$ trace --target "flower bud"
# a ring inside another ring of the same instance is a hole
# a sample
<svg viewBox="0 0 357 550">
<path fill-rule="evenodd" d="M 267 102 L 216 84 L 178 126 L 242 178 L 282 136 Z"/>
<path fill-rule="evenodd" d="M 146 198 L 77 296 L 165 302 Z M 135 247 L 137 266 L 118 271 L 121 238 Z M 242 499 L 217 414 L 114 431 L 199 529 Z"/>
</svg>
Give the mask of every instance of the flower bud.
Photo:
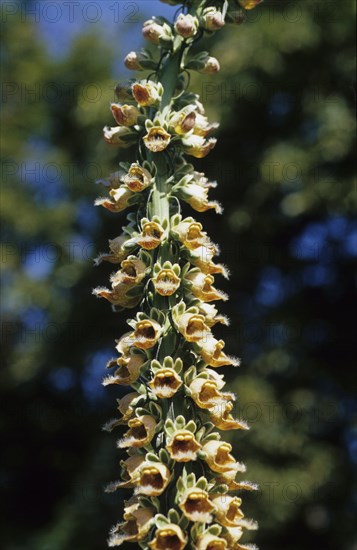
<svg viewBox="0 0 357 550">
<path fill-rule="evenodd" d="M 178 17 L 175 24 L 175 29 L 177 33 L 185 39 L 190 38 L 196 35 L 198 28 L 198 22 L 197 18 L 189 14 L 185 14 L 181 13 Z"/>
<path fill-rule="evenodd" d="M 157 23 L 152 18 L 144 23 L 142 31 L 144 38 L 150 42 L 157 45 L 160 43 L 160 37 L 162 36 L 163 32 L 163 27 Z"/>
<path fill-rule="evenodd" d="M 137 52 L 133 51 L 128 53 L 124 60 L 124 63 L 127 69 L 136 71 L 140 71 L 144 69 L 142 65 L 140 63 L 140 57 Z"/>
<path fill-rule="evenodd" d="M 218 61 L 215 57 L 209 56 L 205 61 L 205 62 L 204 66 L 198 71 L 202 74 L 214 74 L 220 71 L 220 65 Z"/>
<path fill-rule="evenodd" d="M 204 9 L 203 11 L 202 20 L 204 28 L 210 31 L 216 31 L 221 29 L 225 25 L 225 21 L 222 12 L 218 10 L 213 6 Z"/>
<path fill-rule="evenodd" d="M 114 118 L 118 125 L 126 127 L 135 126 L 133 125 L 137 124 L 138 118 L 141 114 L 139 110 L 133 105 L 121 105 L 116 103 L 112 103 L 111 108 L 112 114 Z"/>
</svg>

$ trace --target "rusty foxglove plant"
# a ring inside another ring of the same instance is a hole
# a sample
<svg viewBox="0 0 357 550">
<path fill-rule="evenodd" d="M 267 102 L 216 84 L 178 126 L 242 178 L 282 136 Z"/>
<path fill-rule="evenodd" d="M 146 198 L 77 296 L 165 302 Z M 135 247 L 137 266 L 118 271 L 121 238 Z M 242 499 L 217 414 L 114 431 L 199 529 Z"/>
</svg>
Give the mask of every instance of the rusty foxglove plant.
<svg viewBox="0 0 357 550">
<path fill-rule="evenodd" d="M 220 69 L 219 61 L 205 52 L 191 54 L 191 48 L 203 36 L 217 32 L 228 23 L 242 23 L 245 11 L 254 7 L 262 0 L 161 0 L 172 5 L 181 5 L 172 23 L 161 17 L 153 17 L 143 24 L 143 37 L 157 48 L 156 56 L 149 50 L 129 53 L 125 59 L 125 67 L 137 71 L 150 71 L 150 75 L 115 87 L 117 102 L 110 104 L 116 126 L 104 128 L 104 139 L 110 145 L 121 148 L 136 147 L 135 163 L 120 163 L 118 170 L 100 181 L 108 192 L 95 202 L 116 214 L 131 208 L 123 233 L 109 241 L 109 253 L 99 255 L 96 263 L 107 261 L 117 266 L 110 279 L 110 288 L 95 288 L 94 293 L 110 302 L 115 310 L 136 309 L 128 321 L 129 330 L 117 340 L 117 357 L 108 362 L 109 375 L 104 378 L 103 384 L 131 386 L 131 390 L 118 401 L 118 416 L 104 425 L 106 430 L 125 427 L 117 444 L 120 449 L 127 449 L 127 457 L 121 461 L 121 479 L 109 485 L 106 490 L 133 489 L 132 496 L 125 502 L 123 519 L 111 529 L 108 545 L 114 547 L 126 542 L 134 542 L 144 549 L 161 550 L 180 550 L 187 547 L 199 550 L 242 550 L 254 547 L 241 542 L 245 529 L 256 529 L 256 523 L 244 517 L 237 491 L 257 489 L 255 485 L 239 479 L 246 467 L 232 455 L 232 446 L 224 440 L 224 431 L 247 429 L 247 425 L 233 415 L 235 395 L 225 389 L 224 377 L 215 370 L 226 366 L 239 366 L 239 360 L 226 353 L 224 341 L 213 336 L 216 323 L 228 324 L 227 318 L 219 313 L 213 302 L 228 299 L 227 295 L 216 287 L 215 275 L 229 276 L 226 267 L 213 261 L 219 250 L 197 220 L 181 215 L 181 201 L 187 202 L 196 212 L 222 211 L 220 204 L 209 198 L 209 191 L 217 185 L 188 163 L 188 157 L 203 158 L 215 147 L 216 139 L 210 135 L 218 125 L 208 121 L 198 95 L 187 90 L 190 70 L 212 75 Z"/>
</svg>

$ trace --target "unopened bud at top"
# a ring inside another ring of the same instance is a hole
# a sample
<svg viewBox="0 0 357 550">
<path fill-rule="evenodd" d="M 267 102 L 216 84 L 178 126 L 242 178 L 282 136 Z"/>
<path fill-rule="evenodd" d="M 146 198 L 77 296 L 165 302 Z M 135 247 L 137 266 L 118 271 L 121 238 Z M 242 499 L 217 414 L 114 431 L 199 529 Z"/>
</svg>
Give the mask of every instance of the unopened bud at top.
<svg viewBox="0 0 357 550">
<path fill-rule="evenodd" d="M 178 17 L 175 24 L 175 29 L 177 33 L 185 39 L 190 38 L 196 35 L 198 28 L 198 19 L 195 17 L 189 14 L 186 15 L 182 13 Z"/>
<path fill-rule="evenodd" d="M 200 73 L 205 74 L 212 74 L 216 73 L 220 71 L 220 65 L 217 59 L 214 57 L 209 56 L 205 61 L 205 63 L 203 67 L 199 70 Z"/>
<path fill-rule="evenodd" d="M 157 23 L 156 23 L 154 19 L 150 19 L 145 22 L 143 26 L 142 32 L 145 39 L 152 43 L 156 45 L 160 43 L 160 37 L 161 37 L 163 33 L 163 29 L 161 25 Z"/>
<path fill-rule="evenodd" d="M 139 55 L 135 52 L 133 51 L 128 54 L 127 55 L 124 60 L 124 63 L 127 69 L 139 71 L 144 69 L 140 63 Z"/>
<path fill-rule="evenodd" d="M 216 8 L 212 6 L 204 9 L 202 17 L 202 22 L 205 29 L 212 31 L 216 31 L 220 29 L 225 25 L 225 21 L 222 12 L 216 9 Z"/>
</svg>

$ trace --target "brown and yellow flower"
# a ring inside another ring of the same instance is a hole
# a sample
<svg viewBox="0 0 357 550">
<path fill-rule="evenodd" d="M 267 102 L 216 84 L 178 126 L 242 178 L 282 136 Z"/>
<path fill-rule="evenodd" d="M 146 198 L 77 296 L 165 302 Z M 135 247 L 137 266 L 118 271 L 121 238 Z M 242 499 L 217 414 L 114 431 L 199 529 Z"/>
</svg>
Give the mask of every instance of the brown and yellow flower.
<svg viewBox="0 0 357 550">
<path fill-rule="evenodd" d="M 241 506 L 242 500 L 237 497 L 232 497 L 228 495 L 217 495 L 212 500 L 215 506 L 215 515 L 219 522 L 223 525 L 229 527 L 235 527 L 244 516 L 243 512 L 241 510 Z"/>
<path fill-rule="evenodd" d="M 200 159 L 206 157 L 209 153 L 215 146 L 217 142 L 216 138 L 211 138 L 207 140 L 201 135 L 192 134 L 189 137 L 181 139 L 183 144 L 185 153 L 196 158 Z M 203 209 L 198 211 L 204 211 Z"/>
<path fill-rule="evenodd" d="M 129 430 L 124 434 L 124 438 L 118 442 L 118 447 L 121 448 L 130 447 L 139 448 L 144 447 L 150 443 L 153 438 L 155 434 L 156 426 L 156 420 L 152 416 L 148 415 L 144 415 L 142 416 L 133 418 L 128 421 Z"/>
<path fill-rule="evenodd" d="M 140 467 L 139 474 L 139 478 L 137 482 L 137 486 L 135 492 L 137 494 L 141 494 L 149 496 L 157 496 L 161 495 L 168 485 L 170 478 L 170 471 L 166 465 L 158 462 L 144 462 Z"/>
<path fill-rule="evenodd" d="M 145 145 L 150 151 L 155 152 L 160 152 L 166 149 L 170 143 L 171 139 L 171 135 L 161 126 L 154 126 L 149 128 L 146 135 L 143 138 Z"/>
<path fill-rule="evenodd" d="M 193 487 L 188 489 L 183 493 L 179 503 L 179 507 L 182 511 L 187 519 L 194 522 L 205 523 L 210 523 L 212 520 L 212 513 L 215 509 L 215 504 L 211 501 L 207 492 L 197 487 Z"/>
<path fill-rule="evenodd" d="M 134 193 L 142 191 L 151 185 L 152 177 L 150 173 L 144 168 L 142 168 L 138 163 L 133 163 L 130 167 L 128 173 L 123 177 L 123 181 L 128 188 Z"/>
<path fill-rule="evenodd" d="M 217 404 L 211 412 L 210 419 L 213 424 L 219 429 L 224 431 L 236 429 L 241 429 L 245 430 L 250 429 L 244 421 L 240 421 L 234 418 L 231 413 L 233 409 L 233 402 L 222 401 L 222 404 Z"/>
<path fill-rule="evenodd" d="M 138 123 L 138 118 L 141 114 L 139 110 L 133 105 L 129 105 L 125 104 L 123 105 L 115 103 L 111 103 L 111 111 L 113 116 L 115 120 L 119 126 L 129 127 L 133 126 Z"/>
<path fill-rule="evenodd" d="M 113 384 L 122 385 L 130 385 L 138 379 L 140 375 L 140 371 L 146 360 L 146 358 L 141 354 L 134 354 L 134 353 L 128 356 L 124 356 L 120 358 L 115 361 L 120 367 L 115 371 L 114 375 L 110 375 L 105 378 L 102 383 L 105 386 Z"/>
<path fill-rule="evenodd" d="M 157 342 L 161 336 L 163 330 L 159 323 L 151 319 L 144 319 L 136 322 L 134 332 L 132 336 L 132 344 L 136 347 L 144 350 L 152 348 Z"/>
<path fill-rule="evenodd" d="M 204 245 L 213 247 L 212 254 L 216 253 L 216 249 L 211 242 L 206 233 L 202 231 L 202 224 L 196 221 L 191 218 L 189 218 L 182 221 L 174 227 L 172 231 L 179 241 L 186 246 L 189 250 L 193 250 L 198 248 Z"/>
<path fill-rule="evenodd" d="M 109 197 L 101 197 L 95 200 L 95 206 L 102 206 L 114 213 L 118 213 L 124 210 L 129 207 L 133 198 L 133 193 L 125 186 L 121 186 L 118 188 L 109 190 L 110 199 Z"/>
<path fill-rule="evenodd" d="M 163 367 L 155 372 L 154 378 L 148 383 L 151 388 L 153 393 L 159 398 L 171 398 L 178 390 L 182 385 L 182 381 L 180 377 L 173 368 L 167 368 Z"/>
<path fill-rule="evenodd" d="M 212 367 L 217 368 L 230 365 L 237 366 L 240 364 L 238 359 L 226 355 L 223 351 L 225 344 L 223 340 L 216 340 L 213 336 L 209 335 L 206 339 L 197 343 L 199 350 L 200 355 L 207 365 Z"/>
<path fill-rule="evenodd" d="M 140 394 L 136 392 L 130 392 L 127 394 L 119 400 L 118 401 L 118 411 L 121 413 L 123 422 L 127 422 L 130 419 L 134 412 L 134 408 L 131 405 L 134 400 L 138 398 Z"/>
<path fill-rule="evenodd" d="M 156 292 L 162 296 L 170 296 L 174 294 L 178 289 L 181 283 L 180 277 L 176 274 L 172 268 L 170 269 L 162 268 L 152 280 Z"/>
<path fill-rule="evenodd" d="M 191 393 L 191 398 L 195 401 L 196 405 L 203 409 L 210 409 L 222 403 L 224 399 L 230 400 L 231 394 L 222 394 L 218 388 L 218 384 L 215 380 L 197 377 L 193 380 L 189 386 Z"/>
<path fill-rule="evenodd" d="M 161 527 L 156 530 L 154 539 L 148 544 L 152 550 L 183 550 L 187 544 L 188 540 L 187 536 L 184 532 L 178 525 L 174 524 L 168 524 L 163 527 Z"/>
<path fill-rule="evenodd" d="M 173 435 L 167 442 L 166 448 L 168 451 L 172 459 L 173 459 L 177 462 L 188 462 L 197 459 L 197 453 L 201 448 L 201 444 L 196 440 L 194 435 L 191 431 L 182 429 L 183 430 L 177 430 Z"/>
<path fill-rule="evenodd" d="M 141 540 L 146 536 L 150 529 L 154 519 L 155 509 L 150 507 L 141 507 L 137 502 L 125 509 L 124 516 L 125 522 L 118 524 L 111 530 L 110 537 L 108 541 L 108 546 L 111 547 L 119 546 L 126 541 L 131 542 L 136 542 Z"/>
<path fill-rule="evenodd" d="M 239 0 L 240 5 L 244 8 L 244 9 L 249 10 L 254 8 L 264 0 Z"/>
<path fill-rule="evenodd" d="M 132 91 L 134 98 L 139 105 L 144 107 L 148 107 L 155 104 L 159 101 L 163 90 L 161 83 L 158 84 L 151 81 L 144 81 L 136 82 L 132 85 Z"/>
<path fill-rule="evenodd" d="M 229 443 L 222 441 L 212 440 L 204 444 L 202 449 L 206 454 L 205 460 L 213 472 L 222 473 L 229 471 L 237 470 L 239 468 L 239 464 L 235 461 L 234 457 L 229 453 L 232 451 L 232 447 Z"/>
<path fill-rule="evenodd" d="M 206 339 L 210 331 L 209 327 L 205 324 L 205 320 L 204 316 L 196 313 L 184 313 L 183 315 L 179 316 L 176 322 L 177 327 L 179 331 L 187 342 L 198 342 Z"/>
<path fill-rule="evenodd" d="M 207 275 L 198 270 L 194 270 L 186 275 L 186 280 L 189 282 L 191 291 L 194 296 L 205 302 L 209 302 L 217 300 L 227 300 L 228 296 L 223 292 L 213 287 L 214 279 L 213 275 Z"/>
<path fill-rule="evenodd" d="M 159 223 L 152 221 L 148 221 L 144 223 L 143 222 L 142 231 L 139 237 L 137 238 L 137 242 L 139 246 L 147 250 L 152 250 L 158 247 L 162 242 L 165 236 L 165 231 Z"/>
</svg>

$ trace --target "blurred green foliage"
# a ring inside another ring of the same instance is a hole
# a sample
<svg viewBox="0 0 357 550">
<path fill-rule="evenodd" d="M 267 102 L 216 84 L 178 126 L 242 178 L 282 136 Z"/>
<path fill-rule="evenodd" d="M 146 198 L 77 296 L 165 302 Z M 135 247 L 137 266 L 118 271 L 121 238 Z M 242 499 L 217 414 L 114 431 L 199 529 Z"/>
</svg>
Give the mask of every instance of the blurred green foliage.
<svg viewBox="0 0 357 550">
<path fill-rule="evenodd" d="M 228 352 L 242 356 L 243 369 L 226 372 L 232 390 L 238 394 L 237 413 L 251 423 L 252 431 L 232 437 L 237 457 L 248 464 L 247 478 L 260 484 L 260 492 L 246 497 L 246 513 L 259 521 L 261 528 L 254 540 L 265 550 L 338 549 L 357 550 L 353 522 L 356 512 L 356 490 L 353 486 L 357 436 L 353 338 L 354 328 L 352 259 L 356 254 L 356 228 L 353 224 L 354 174 L 353 67 L 354 3 L 310 0 L 293 2 L 266 0 L 242 26 L 226 28 L 205 45 L 221 60 L 222 70 L 215 78 L 193 76 L 191 86 L 201 95 L 212 118 L 221 120 L 217 149 L 198 166 L 219 183 L 216 196 L 225 205 L 224 217 L 204 216 L 205 227 L 222 249 L 222 259 L 233 272 L 229 282 L 219 282 L 232 298 L 224 307 L 232 322 L 230 328 L 215 331 L 226 339 Z M 101 127 L 110 120 L 108 104 L 113 98 L 113 66 L 131 47 L 119 36 L 113 45 L 98 24 L 91 32 L 79 33 L 67 55 L 54 59 L 33 20 L 21 20 L 20 12 L 4 21 L 2 34 L 3 110 L 2 214 L 4 222 L 2 249 L 2 345 L 1 396 L 3 524 L 1 528 L 2 547 L 11 550 L 103 549 L 108 528 L 120 518 L 123 494 L 105 495 L 101 488 L 120 473 L 114 439 L 100 433 L 100 425 L 113 415 L 121 389 L 101 390 L 100 383 L 106 360 L 112 355 L 114 341 L 125 329 L 125 315 L 113 315 L 106 305 L 91 298 L 91 288 L 106 281 L 111 267 L 92 269 L 91 257 L 107 247 L 107 239 L 119 235 L 122 218 L 94 210 L 95 179 L 112 171 L 118 162 L 118 154 L 101 143 Z M 147 1 L 153 14 L 159 14 L 163 4 Z M 130 32 L 140 33 L 140 25 L 131 25 Z"/>
</svg>

